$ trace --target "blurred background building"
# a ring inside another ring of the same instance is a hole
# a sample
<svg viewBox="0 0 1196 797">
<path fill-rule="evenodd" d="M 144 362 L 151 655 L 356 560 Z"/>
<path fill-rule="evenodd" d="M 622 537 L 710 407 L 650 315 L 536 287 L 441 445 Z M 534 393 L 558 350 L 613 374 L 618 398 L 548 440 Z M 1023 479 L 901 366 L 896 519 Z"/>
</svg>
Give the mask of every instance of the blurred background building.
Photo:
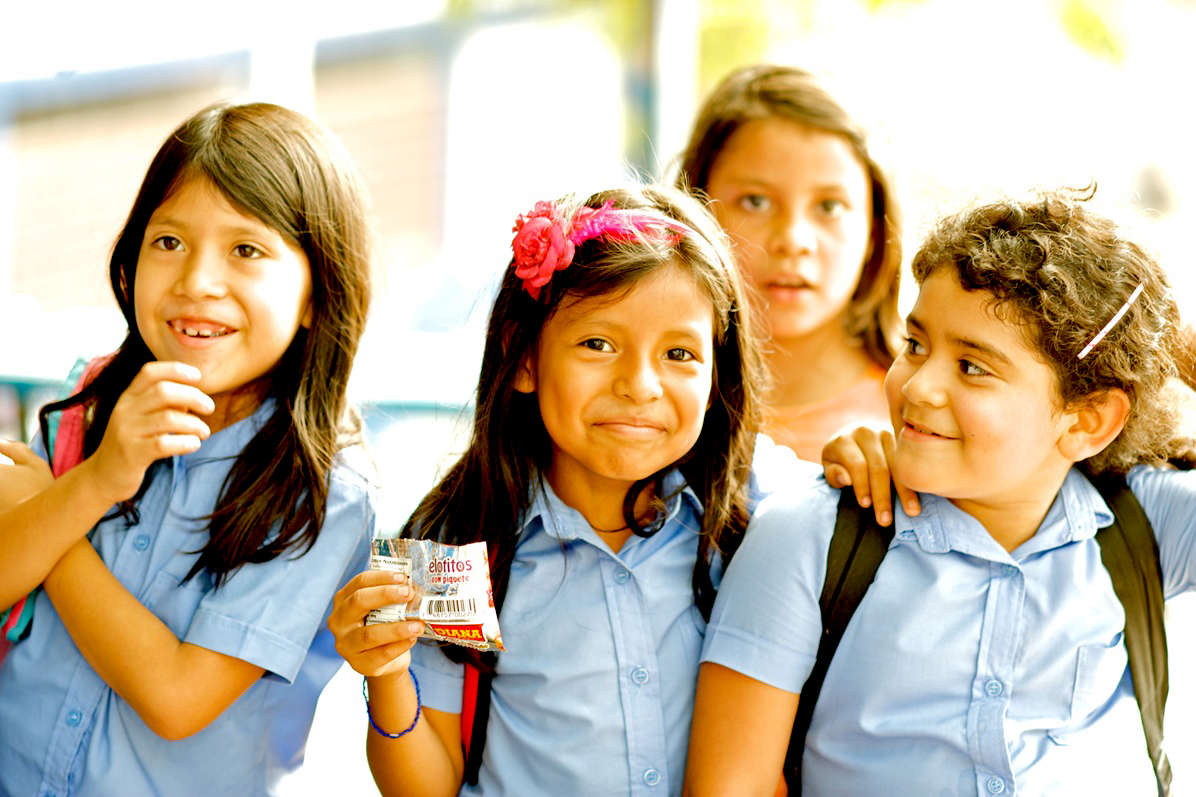
<svg viewBox="0 0 1196 797">
<path fill-rule="evenodd" d="M 378 241 L 378 293 L 351 390 L 365 408 L 387 491 L 386 524 L 395 527 L 461 445 L 491 292 L 508 259 L 511 223 L 538 199 L 671 174 L 701 96 L 730 68 L 760 60 L 792 63 L 821 71 L 871 126 L 883 159 L 893 168 L 907 221 L 907 253 L 913 253 L 924 222 L 979 193 L 1098 182 L 1097 200 L 1139 227 L 1165 258 L 1189 319 L 1194 316 L 1189 244 L 1181 238 L 1196 214 L 1196 159 L 1191 156 L 1190 43 L 1196 30 L 1196 1 L 1184 0 L 803 0 L 407 0 L 386 4 L 346 0 L 335 3 L 213 0 L 181 10 L 144 0 L 104 3 L 8 4 L 0 30 L 0 435 L 25 437 L 33 410 L 54 393 L 76 357 L 103 353 L 117 346 L 125 330 L 107 284 L 107 256 L 151 157 L 167 133 L 193 112 L 216 99 L 267 100 L 302 109 L 338 133 L 363 169 L 372 197 Z M 373 794 L 361 747 L 364 731 L 357 681 L 345 670 L 322 700 L 305 770 L 287 784 L 288 794 Z M 1192 631 L 1173 635 L 1170 744 L 1180 786 L 1190 769 L 1179 753 L 1196 745 L 1196 688 L 1184 674 L 1193 670 Z M 1190 604 L 1172 614 L 1192 619 Z"/>
</svg>

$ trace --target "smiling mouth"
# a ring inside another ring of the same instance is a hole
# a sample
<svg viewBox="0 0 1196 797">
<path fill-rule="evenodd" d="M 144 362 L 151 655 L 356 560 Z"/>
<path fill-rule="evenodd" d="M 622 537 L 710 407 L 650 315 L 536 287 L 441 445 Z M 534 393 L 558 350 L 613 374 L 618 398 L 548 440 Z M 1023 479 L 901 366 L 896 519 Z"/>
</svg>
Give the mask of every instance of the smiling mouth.
<svg viewBox="0 0 1196 797">
<path fill-rule="evenodd" d="M 181 321 L 172 321 L 168 324 L 173 330 L 190 338 L 207 339 L 223 337 L 234 332 L 234 329 L 218 324 Z"/>
<path fill-rule="evenodd" d="M 906 427 L 921 436 L 930 437 L 947 440 L 952 438 L 946 436 L 938 433 L 929 428 L 911 421 L 905 420 L 904 422 Z"/>
<path fill-rule="evenodd" d="M 639 435 L 651 434 L 661 431 L 662 427 L 658 424 L 642 420 L 626 419 L 612 419 L 600 422 L 596 425 L 602 428 L 626 434 Z"/>
</svg>

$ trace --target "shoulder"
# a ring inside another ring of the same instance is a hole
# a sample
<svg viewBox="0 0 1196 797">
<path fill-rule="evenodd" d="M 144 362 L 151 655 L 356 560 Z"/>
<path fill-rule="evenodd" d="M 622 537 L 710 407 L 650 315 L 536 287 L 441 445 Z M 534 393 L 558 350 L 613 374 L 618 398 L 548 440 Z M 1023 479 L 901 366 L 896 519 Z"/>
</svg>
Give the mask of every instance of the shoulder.
<svg viewBox="0 0 1196 797">
<path fill-rule="evenodd" d="M 1196 588 L 1196 557 L 1192 553 L 1196 548 L 1196 471 L 1182 471 L 1144 466 L 1137 466 L 1128 473 L 1127 482 L 1149 521 L 1159 548 L 1160 563 L 1164 574 L 1165 593 L 1167 597 Z"/>
<path fill-rule="evenodd" d="M 1157 527 L 1161 525 L 1166 526 L 1177 520 L 1192 522 L 1196 515 L 1196 471 L 1184 471 L 1146 466 L 1137 466 L 1127 474 L 1127 483 L 1153 525 Z"/>
<path fill-rule="evenodd" d="M 778 444 L 765 434 L 758 434 L 756 440 L 750 487 L 751 504 L 755 508 L 766 496 L 776 493 L 801 492 L 811 488 L 822 475 L 821 465 L 799 459 L 790 448 Z"/>
<path fill-rule="evenodd" d="M 743 542 L 728 567 L 755 570 L 760 568 L 782 571 L 797 568 L 821 583 L 825 570 L 825 560 L 836 518 L 840 491 L 830 486 L 820 477 L 770 494 L 761 500 L 751 519 Z"/>
<path fill-rule="evenodd" d="M 363 445 L 355 444 L 340 450 L 334 459 L 329 474 L 330 490 L 334 487 L 372 499 L 379 490 L 379 482 L 376 465 Z"/>
</svg>

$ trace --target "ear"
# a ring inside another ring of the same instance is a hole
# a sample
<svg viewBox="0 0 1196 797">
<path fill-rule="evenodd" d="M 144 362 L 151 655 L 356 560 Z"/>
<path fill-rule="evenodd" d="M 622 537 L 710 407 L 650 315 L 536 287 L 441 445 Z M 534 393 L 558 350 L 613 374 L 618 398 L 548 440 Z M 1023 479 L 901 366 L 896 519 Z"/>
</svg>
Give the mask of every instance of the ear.
<svg viewBox="0 0 1196 797">
<path fill-rule="evenodd" d="M 513 386 L 516 391 L 527 394 L 536 392 L 536 375 L 535 364 L 532 353 L 528 352 L 524 357 L 519 366 L 514 382 Z"/>
<path fill-rule="evenodd" d="M 1130 410 L 1130 401 L 1122 390 L 1114 388 L 1102 394 L 1089 397 L 1084 404 L 1066 413 L 1068 425 L 1058 443 L 1059 452 L 1070 462 L 1078 462 L 1093 456 L 1106 448 L 1123 429 Z"/>
<path fill-rule="evenodd" d="M 302 316 L 300 321 L 300 325 L 302 328 L 310 330 L 312 325 L 313 309 L 310 297 L 307 302 Z"/>
</svg>

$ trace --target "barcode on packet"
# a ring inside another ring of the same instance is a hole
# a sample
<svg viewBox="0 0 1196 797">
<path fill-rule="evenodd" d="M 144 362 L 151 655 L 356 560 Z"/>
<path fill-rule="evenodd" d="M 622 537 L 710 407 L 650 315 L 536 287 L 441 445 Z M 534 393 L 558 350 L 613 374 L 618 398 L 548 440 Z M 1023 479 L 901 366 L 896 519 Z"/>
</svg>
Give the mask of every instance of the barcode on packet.
<svg viewBox="0 0 1196 797">
<path fill-rule="evenodd" d="M 421 606 L 421 615 L 426 618 L 439 619 L 470 619 L 477 613 L 477 600 L 471 599 L 425 598 Z"/>
</svg>

